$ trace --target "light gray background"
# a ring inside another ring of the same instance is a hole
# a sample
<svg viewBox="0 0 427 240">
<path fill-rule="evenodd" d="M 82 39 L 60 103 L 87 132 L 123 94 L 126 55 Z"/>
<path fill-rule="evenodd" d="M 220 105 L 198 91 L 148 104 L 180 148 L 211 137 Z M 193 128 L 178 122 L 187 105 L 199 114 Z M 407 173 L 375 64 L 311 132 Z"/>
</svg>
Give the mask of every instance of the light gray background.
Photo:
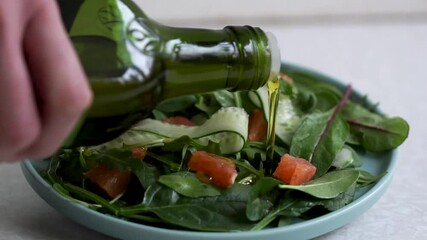
<svg viewBox="0 0 427 240">
<path fill-rule="evenodd" d="M 257 25 L 275 34 L 279 40 L 283 60 L 306 66 L 328 74 L 341 80 L 345 83 L 352 83 L 356 90 L 366 93 L 375 101 L 380 102 L 380 108 L 390 115 L 399 115 L 408 120 L 411 126 L 410 136 L 400 149 L 397 170 L 389 189 L 377 204 L 355 221 L 344 227 L 321 237 L 318 239 L 407 239 L 427 239 L 427 173 L 427 159 L 426 155 L 427 141 L 427 108 L 426 104 L 427 78 L 427 1 L 417 0 L 400 1 L 396 0 L 356 1 L 323 0 L 325 1 L 237 0 L 198 1 L 194 0 L 161 0 L 143 1 L 139 0 L 148 15 L 163 23 L 186 26 L 219 28 L 228 24 L 248 24 Z M 109 238 L 84 228 L 62 216 L 40 199 L 26 183 L 18 164 L 0 164 L 0 239 L 109 239 Z"/>
</svg>

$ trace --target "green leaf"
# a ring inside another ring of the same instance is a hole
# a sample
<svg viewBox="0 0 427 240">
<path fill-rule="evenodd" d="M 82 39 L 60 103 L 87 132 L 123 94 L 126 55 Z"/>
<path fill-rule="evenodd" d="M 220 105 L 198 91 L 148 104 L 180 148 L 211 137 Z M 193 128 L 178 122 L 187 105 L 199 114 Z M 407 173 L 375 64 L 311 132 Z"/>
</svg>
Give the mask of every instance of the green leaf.
<svg viewBox="0 0 427 240">
<path fill-rule="evenodd" d="M 193 95 L 186 95 L 188 96 L 184 96 L 168 99 L 167 99 L 158 104 L 155 109 L 159 111 L 167 113 L 171 113 L 180 111 L 184 110 L 189 107 L 194 105 L 197 101 L 197 98 Z"/>
<path fill-rule="evenodd" d="M 331 110 L 324 113 L 315 113 L 308 116 L 299 127 L 296 131 L 291 142 L 290 155 L 297 157 L 303 158 L 311 162 L 317 168 L 315 177 L 320 176 L 326 172 L 330 167 L 336 155 L 343 147 L 349 133 L 349 129 L 348 125 L 339 115 L 333 118 L 333 111 Z"/>
<path fill-rule="evenodd" d="M 376 182 L 382 178 L 383 176 L 387 174 L 387 172 L 385 172 L 376 176 L 368 172 L 363 170 L 359 170 L 359 178 L 357 182 L 357 187 L 360 188 L 370 185 Z"/>
<path fill-rule="evenodd" d="M 353 184 L 344 192 L 340 194 L 335 198 L 331 199 L 328 199 L 320 201 L 318 205 L 321 205 L 330 211 L 334 211 L 339 209 L 345 206 L 353 201 L 354 199 L 356 188 L 356 184 Z"/>
<path fill-rule="evenodd" d="M 340 193 L 344 192 L 353 184 L 358 180 L 359 176 L 359 170 L 338 170 L 336 171 L 332 171 L 327 173 L 321 177 L 310 181 L 305 184 L 296 186 L 292 185 L 287 185 L 283 184 L 279 185 L 279 188 L 284 189 L 289 189 L 301 191 L 308 194 L 318 198 L 327 199 L 337 197 Z"/>
<path fill-rule="evenodd" d="M 337 197 L 329 199 L 321 199 L 301 194 L 296 192 L 292 192 L 291 195 L 292 197 L 298 199 L 294 203 L 287 208 L 280 212 L 280 215 L 290 217 L 300 217 L 304 213 L 316 206 L 321 206 L 329 211 L 333 211 L 341 208 L 353 201 L 356 188 L 356 184 L 352 184 L 346 191 L 342 192 Z"/>
<path fill-rule="evenodd" d="M 164 146 L 162 148 L 163 151 L 167 152 L 171 151 L 172 152 L 181 152 L 183 148 L 187 146 L 191 146 L 197 149 L 197 150 L 201 150 L 216 154 L 221 154 L 220 145 L 219 143 L 211 141 L 210 142 L 209 140 L 207 145 L 203 145 L 188 136 L 183 136 L 168 142 L 165 142 Z"/>
<path fill-rule="evenodd" d="M 309 112 L 316 108 L 317 103 L 317 99 L 315 94 L 312 92 L 308 92 L 300 91 L 296 96 L 295 104 L 298 108 L 299 109 L 304 112 Z"/>
<path fill-rule="evenodd" d="M 356 151 L 349 146 L 348 145 L 344 145 L 344 146 L 341 150 L 336 156 L 332 164 L 332 166 L 338 169 L 343 169 L 351 166 L 354 167 L 360 166 L 361 162 L 358 155 Z"/>
<path fill-rule="evenodd" d="M 160 175 L 160 171 L 154 166 L 148 163 L 144 162 L 140 163 L 142 164 L 141 168 L 134 170 L 133 172 L 137 177 L 144 189 L 147 189 L 148 187 L 156 182 Z"/>
<path fill-rule="evenodd" d="M 244 148 L 239 153 L 247 157 L 247 159 L 251 162 L 257 159 L 264 161 L 266 160 L 266 148 L 265 143 L 261 142 L 246 141 Z"/>
<path fill-rule="evenodd" d="M 397 117 L 389 118 L 380 114 L 371 111 L 359 104 L 348 102 L 344 107 L 342 113 L 344 117 L 350 125 L 351 131 L 350 139 L 353 144 L 361 144 L 365 149 L 370 151 L 379 152 L 394 149 L 403 143 L 408 136 L 409 132 L 409 125 L 404 119 Z"/>
<path fill-rule="evenodd" d="M 161 183 L 169 187 L 175 191 L 187 197 L 196 198 L 200 197 L 217 196 L 221 194 L 221 193 L 218 189 L 211 185 L 200 182 L 192 173 L 188 172 L 179 172 L 179 173 L 168 175 L 163 175 L 157 180 Z"/>
<path fill-rule="evenodd" d="M 290 192 L 287 192 L 268 214 L 267 216 L 266 216 L 260 221 L 255 225 L 253 226 L 252 231 L 260 230 L 266 227 L 273 221 L 278 217 L 282 215 L 282 212 L 293 205 L 298 202 L 298 198 L 291 197 Z"/>
<path fill-rule="evenodd" d="M 261 230 L 267 226 L 277 218 L 280 217 L 286 219 L 286 223 L 290 224 L 289 223 L 289 218 L 300 217 L 304 213 L 316 206 L 321 206 L 330 211 L 333 211 L 343 207 L 353 201 L 355 192 L 355 184 L 353 184 L 344 192 L 339 194 L 337 197 L 330 199 L 321 199 L 305 194 L 301 192 L 293 191 L 286 192 L 280 200 L 271 210 L 267 216 L 266 216 L 253 227 L 252 230 Z"/>
<path fill-rule="evenodd" d="M 274 206 L 274 202 L 275 198 L 272 198 L 270 192 L 278 186 L 281 182 L 273 178 L 269 177 L 265 177 L 257 181 L 249 193 L 248 203 L 247 204 L 246 215 L 249 220 L 255 221 L 259 220 L 269 213 L 270 209 Z"/>
<path fill-rule="evenodd" d="M 247 185 L 235 184 L 230 188 L 223 190 L 221 195 L 212 197 L 191 198 L 180 195 L 171 189 L 161 184 L 155 184 L 146 191 L 143 203 L 147 209 L 155 214 L 164 221 L 174 225 L 202 231 L 243 231 L 251 229 L 255 225 L 246 218 L 246 205 L 248 198 L 248 194 L 251 187 Z"/>
<path fill-rule="evenodd" d="M 128 149 L 119 149 L 111 148 L 113 149 L 108 149 L 100 151 L 96 150 L 90 150 L 88 149 L 83 153 L 85 160 L 90 168 L 101 162 L 109 167 L 115 167 L 119 169 L 130 169 L 135 170 L 141 168 L 141 160 L 136 158 L 132 157 L 132 152 Z"/>
<path fill-rule="evenodd" d="M 167 115 L 166 115 L 162 112 L 158 110 L 154 109 L 152 112 L 152 114 L 154 118 L 154 119 L 159 120 L 163 120 L 161 119 L 167 118 Z"/>
<path fill-rule="evenodd" d="M 385 151 L 393 149 L 397 147 L 403 143 L 408 136 L 409 132 L 409 126 L 407 122 L 403 119 L 399 117 L 392 118 L 386 118 L 379 122 L 375 124 L 366 124 L 353 120 L 349 121 L 353 131 L 358 132 L 361 136 L 361 143 L 363 147 L 367 150 L 377 152 Z"/>
<path fill-rule="evenodd" d="M 210 116 L 216 112 L 221 108 L 221 105 L 216 101 L 215 97 L 211 94 L 206 94 L 204 95 L 196 95 L 197 99 L 197 101 L 194 105 L 195 107 L 204 112 L 209 116 Z"/>
<path fill-rule="evenodd" d="M 339 101 L 342 95 L 341 91 L 333 85 L 321 82 L 318 78 L 308 74 L 301 72 L 294 72 L 292 73 L 288 73 L 289 76 L 294 79 L 294 83 L 298 89 L 298 95 L 302 94 L 306 96 L 298 96 L 298 98 L 303 97 L 299 100 L 303 100 L 306 99 L 304 107 L 307 110 L 312 110 L 314 109 L 322 111 L 327 111 L 334 107 Z M 310 108 L 306 108 L 312 104 L 314 105 Z"/>
<path fill-rule="evenodd" d="M 218 91 L 212 92 L 217 102 L 223 107 L 235 107 L 236 105 L 236 101 L 232 92 L 225 90 L 222 90 Z"/>
<path fill-rule="evenodd" d="M 341 117 L 339 113 L 349 99 L 352 90 L 351 86 L 348 85 L 341 99 L 338 103 L 335 108 L 327 112 L 313 114 L 307 117 L 305 120 L 297 130 L 293 138 L 291 147 L 290 154 L 294 156 L 303 158 L 309 161 L 316 166 L 315 178 L 324 174 L 331 166 L 337 153 L 342 149 L 349 134 L 349 128 L 346 122 Z"/>
</svg>

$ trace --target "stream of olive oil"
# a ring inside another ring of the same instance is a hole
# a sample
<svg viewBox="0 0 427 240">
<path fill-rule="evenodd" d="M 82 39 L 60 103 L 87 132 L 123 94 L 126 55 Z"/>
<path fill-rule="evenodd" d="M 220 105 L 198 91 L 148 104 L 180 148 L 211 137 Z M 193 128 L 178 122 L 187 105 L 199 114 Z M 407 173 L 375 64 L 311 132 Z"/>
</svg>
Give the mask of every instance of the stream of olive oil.
<svg viewBox="0 0 427 240">
<path fill-rule="evenodd" d="M 278 76 L 271 79 L 267 82 L 268 94 L 269 113 L 268 117 L 267 138 L 267 163 L 268 161 L 267 167 L 270 168 L 270 172 L 271 170 L 271 165 L 273 161 L 274 150 L 275 136 L 275 128 L 276 116 L 277 108 L 279 100 L 279 93 L 280 83 L 279 76 Z"/>
</svg>

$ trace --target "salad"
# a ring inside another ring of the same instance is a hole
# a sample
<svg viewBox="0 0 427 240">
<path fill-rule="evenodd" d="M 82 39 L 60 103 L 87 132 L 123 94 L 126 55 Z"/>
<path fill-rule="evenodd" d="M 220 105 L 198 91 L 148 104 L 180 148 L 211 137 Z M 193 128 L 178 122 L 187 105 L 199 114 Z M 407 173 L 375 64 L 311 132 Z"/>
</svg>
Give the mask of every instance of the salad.
<svg viewBox="0 0 427 240">
<path fill-rule="evenodd" d="M 369 103 L 366 98 L 352 95 L 350 86 L 343 90 L 296 69 L 280 74 L 280 88 L 275 127 L 275 142 L 272 156 L 266 153 L 267 120 L 269 115 L 267 89 L 263 88 L 253 91 L 230 92 L 224 90 L 211 93 L 180 97 L 162 102 L 152 112 L 150 117 L 138 123 L 117 139 L 101 145 L 62 150 L 50 159 L 50 166 L 44 176 L 61 195 L 94 210 L 126 220 L 159 227 L 200 231 L 248 231 L 291 224 L 299 219 L 311 219 L 343 207 L 352 202 L 358 190 L 374 183 L 387 173 L 373 174 L 359 168 L 364 164 L 358 154 L 365 152 L 385 152 L 398 147 L 408 137 L 409 127 L 406 121 L 399 117 L 389 117 L 376 111 L 376 106 Z"/>
</svg>

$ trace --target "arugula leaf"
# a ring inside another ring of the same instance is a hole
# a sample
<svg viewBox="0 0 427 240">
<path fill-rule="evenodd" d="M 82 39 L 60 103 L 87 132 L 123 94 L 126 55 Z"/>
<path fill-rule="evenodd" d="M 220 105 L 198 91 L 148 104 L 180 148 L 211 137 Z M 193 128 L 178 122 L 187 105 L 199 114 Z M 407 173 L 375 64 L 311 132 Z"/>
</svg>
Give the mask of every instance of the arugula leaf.
<svg viewBox="0 0 427 240">
<path fill-rule="evenodd" d="M 186 146 L 190 146 L 194 147 L 199 150 L 201 150 L 220 155 L 221 154 L 220 145 L 219 143 L 211 141 L 210 142 L 209 140 L 207 145 L 203 145 L 199 143 L 190 137 L 188 136 L 183 136 L 178 138 L 171 141 L 165 142 L 164 146 L 162 148 L 163 151 L 167 152 L 171 151 L 172 152 L 181 152 Z"/>
<path fill-rule="evenodd" d="M 86 162 L 89 168 L 93 167 L 99 163 L 102 163 L 108 166 L 109 168 L 114 167 L 120 169 L 130 169 L 135 170 L 141 168 L 141 160 L 136 158 L 132 157 L 132 152 L 127 149 L 118 148 L 120 149 L 111 148 L 113 149 L 109 149 L 100 151 L 96 150 L 90 150 L 88 149 L 84 151 L 83 155 Z"/>
</svg>

